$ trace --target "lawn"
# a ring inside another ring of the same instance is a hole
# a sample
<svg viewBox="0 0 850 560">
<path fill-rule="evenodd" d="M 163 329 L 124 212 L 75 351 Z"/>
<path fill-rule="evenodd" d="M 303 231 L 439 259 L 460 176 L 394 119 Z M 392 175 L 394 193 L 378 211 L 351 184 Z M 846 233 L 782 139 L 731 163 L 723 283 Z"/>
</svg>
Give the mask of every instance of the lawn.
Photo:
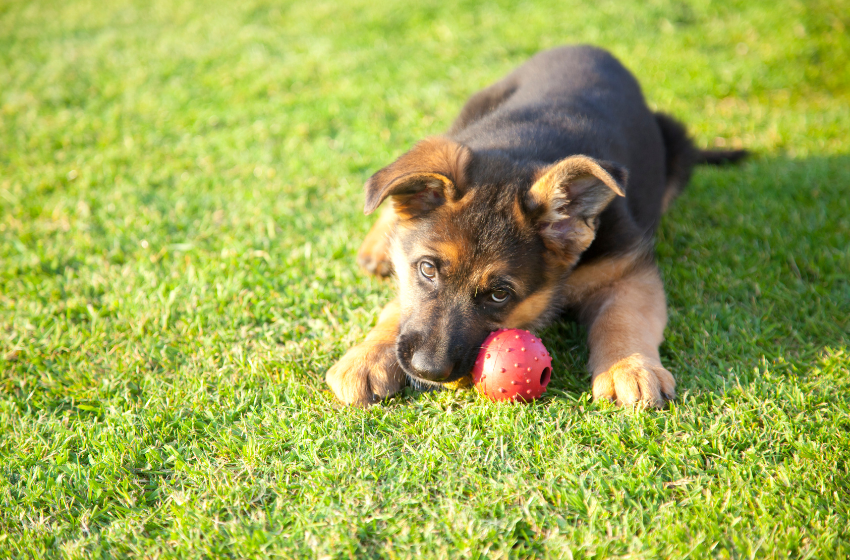
<svg viewBox="0 0 850 560">
<path fill-rule="evenodd" d="M 283 558 L 617 558 L 840 558 L 850 555 L 850 4 L 847 0 L 448 2 L 363 1 L 126 2 L 7 0 L 0 4 L 0 557 Z M 401 394 L 369 409 L 341 409 L 323 382 L 325 371 L 374 324 L 394 286 L 361 274 L 353 257 L 372 220 L 362 214 L 364 180 L 424 136 L 443 132 L 468 96 L 542 49 L 575 41 L 608 47 L 637 75 L 652 106 L 680 117 L 702 146 L 745 146 L 755 155 L 738 168 L 701 169 L 660 225 L 657 251 L 668 294 L 670 320 L 661 358 L 679 381 L 679 398 L 668 410 L 635 412 L 590 400 L 583 329 L 567 322 L 540 332 L 554 356 L 555 374 L 546 398 L 529 406 L 494 405 L 470 391 Z"/>
</svg>

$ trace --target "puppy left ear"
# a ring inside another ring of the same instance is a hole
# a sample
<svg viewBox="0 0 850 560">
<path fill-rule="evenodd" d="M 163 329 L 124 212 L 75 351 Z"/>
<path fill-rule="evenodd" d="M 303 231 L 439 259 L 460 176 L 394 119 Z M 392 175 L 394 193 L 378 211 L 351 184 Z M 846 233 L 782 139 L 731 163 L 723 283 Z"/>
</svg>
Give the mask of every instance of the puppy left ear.
<svg viewBox="0 0 850 560">
<path fill-rule="evenodd" d="M 365 184 L 366 198 L 364 212 L 369 215 L 388 197 L 393 197 L 395 211 L 401 218 L 410 218 L 429 212 L 446 202 L 458 199 L 462 196 L 466 181 L 466 171 L 472 158 L 472 153 L 469 148 L 444 137 L 431 137 L 420 142 L 390 165 L 374 174 Z"/>
<path fill-rule="evenodd" d="M 625 196 L 625 187 L 627 179 L 627 171 L 617 164 L 584 156 L 571 156 L 560 161 L 543 170 L 527 194 L 526 207 L 539 217 L 539 231 L 546 245 L 559 252 L 579 253 L 588 247 L 595 237 L 598 216 L 616 196 Z"/>
</svg>

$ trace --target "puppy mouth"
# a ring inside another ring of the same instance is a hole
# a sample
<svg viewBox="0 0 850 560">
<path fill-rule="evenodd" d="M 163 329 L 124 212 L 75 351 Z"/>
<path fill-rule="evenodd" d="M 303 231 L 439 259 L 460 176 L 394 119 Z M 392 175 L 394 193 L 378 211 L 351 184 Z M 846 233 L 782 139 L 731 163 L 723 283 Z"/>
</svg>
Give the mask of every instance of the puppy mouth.
<svg viewBox="0 0 850 560">
<path fill-rule="evenodd" d="M 459 377 L 454 372 L 459 368 L 453 367 L 452 372 L 446 378 L 439 380 L 427 379 L 417 374 L 417 371 L 404 362 L 400 361 L 403 370 L 409 381 L 411 386 L 418 387 L 428 387 L 439 388 L 444 384 L 452 381 Z"/>
<path fill-rule="evenodd" d="M 471 372 L 471 365 L 467 363 L 470 360 L 462 359 L 455 363 L 450 374 L 445 379 L 439 380 L 426 379 L 417 375 L 416 371 L 408 364 L 400 358 L 399 362 L 407 378 L 408 385 L 419 391 L 427 392 L 438 390 L 442 390 L 446 384 L 459 380 Z"/>
<path fill-rule="evenodd" d="M 442 390 L 446 381 L 432 381 L 419 378 L 405 370 L 405 372 L 407 379 L 408 385 L 418 391 L 423 392 L 430 392 Z"/>
</svg>

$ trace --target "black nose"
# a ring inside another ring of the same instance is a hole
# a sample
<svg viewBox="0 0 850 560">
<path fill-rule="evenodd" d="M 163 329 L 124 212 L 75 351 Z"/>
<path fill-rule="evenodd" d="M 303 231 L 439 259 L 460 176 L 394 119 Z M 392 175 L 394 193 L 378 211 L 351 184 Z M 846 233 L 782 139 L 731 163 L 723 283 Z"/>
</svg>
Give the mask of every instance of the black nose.
<svg viewBox="0 0 850 560">
<path fill-rule="evenodd" d="M 432 354 L 422 351 L 416 351 L 411 358 L 410 364 L 417 376 L 430 381 L 441 381 L 446 379 L 451 375 L 454 364 L 449 361 L 436 359 Z"/>
</svg>

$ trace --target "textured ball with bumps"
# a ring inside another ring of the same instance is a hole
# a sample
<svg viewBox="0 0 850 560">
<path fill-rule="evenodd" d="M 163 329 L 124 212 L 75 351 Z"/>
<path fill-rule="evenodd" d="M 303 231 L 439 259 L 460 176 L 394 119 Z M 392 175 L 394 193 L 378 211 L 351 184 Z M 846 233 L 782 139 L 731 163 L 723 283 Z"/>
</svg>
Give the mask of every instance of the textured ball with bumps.
<svg viewBox="0 0 850 560">
<path fill-rule="evenodd" d="M 515 329 L 501 329 L 490 334 L 483 344 L 472 371 L 472 379 L 478 391 L 494 401 L 532 401 L 542 396 L 551 378 L 551 356 L 539 338 L 525 330 Z"/>
</svg>

